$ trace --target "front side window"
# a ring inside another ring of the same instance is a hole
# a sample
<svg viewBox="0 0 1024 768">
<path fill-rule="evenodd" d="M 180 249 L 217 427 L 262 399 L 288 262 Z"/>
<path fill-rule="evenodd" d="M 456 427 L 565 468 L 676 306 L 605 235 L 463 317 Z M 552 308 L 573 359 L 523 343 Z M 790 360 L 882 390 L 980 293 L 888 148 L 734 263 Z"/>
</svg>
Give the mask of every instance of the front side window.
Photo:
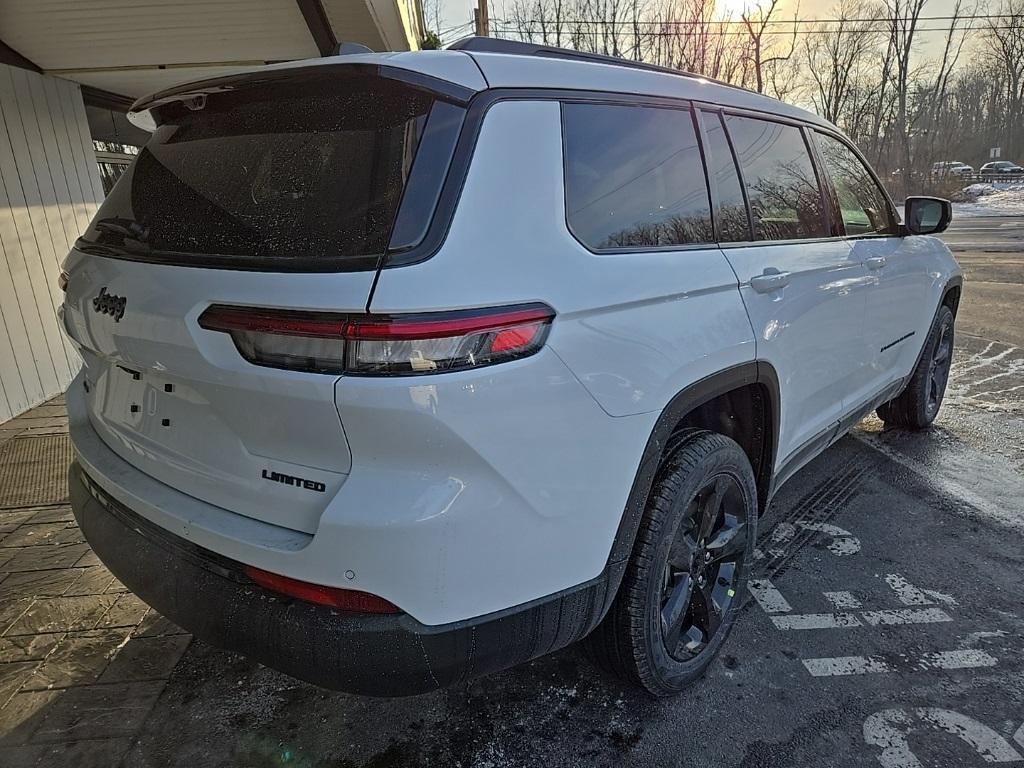
<svg viewBox="0 0 1024 768">
<path fill-rule="evenodd" d="M 713 242 L 708 192 L 702 162 L 691 114 L 688 110 L 626 105 L 567 103 L 563 105 L 563 126 L 567 220 L 572 233 L 585 245 L 594 250 L 622 248 L 649 248 Z"/>
<path fill-rule="evenodd" d="M 825 169 L 831 178 L 836 191 L 842 220 L 847 234 L 853 236 L 872 234 L 893 234 L 896 228 L 887 198 L 862 161 L 847 145 L 831 136 L 818 133 L 816 137 Z"/>
<path fill-rule="evenodd" d="M 726 123 L 747 190 L 753 220 L 755 240 L 787 240 L 827 237 L 828 233 L 822 199 L 811 159 L 800 129 L 794 126 L 761 119 L 727 115 Z"/>
</svg>

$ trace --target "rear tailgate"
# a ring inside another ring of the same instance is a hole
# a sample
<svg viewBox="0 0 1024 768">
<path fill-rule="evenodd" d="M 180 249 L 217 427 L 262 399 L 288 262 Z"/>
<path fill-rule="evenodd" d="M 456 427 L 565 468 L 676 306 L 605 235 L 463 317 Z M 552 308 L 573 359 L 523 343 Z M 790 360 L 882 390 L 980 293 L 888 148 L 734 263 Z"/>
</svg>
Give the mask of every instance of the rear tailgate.
<svg viewBox="0 0 1024 768">
<path fill-rule="evenodd" d="M 84 357 L 88 409 L 93 426 L 112 450 L 141 470 L 183 492 L 238 513 L 299 531 L 314 532 L 324 508 L 344 482 L 352 462 L 334 399 L 336 376 L 308 365 L 302 338 L 294 340 L 296 353 L 271 367 L 246 361 L 231 334 L 201 329 L 197 319 L 210 305 L 349 313 L 365 313 L 379 263 L 397 234 L 423 236 L 448 166 L 437 162 L 437 152 L 452 152 L 464 111 L 454 98 L 437 94 L 423 75 L 410 82 L 388 76 L 383 67 L 360 66 L 311 67 L 233 80 L 177 98 L 165 95 L 149 109 L 157 127 L 153 137 L 112 191 L 66 263 L 65 327 Z M 402 203 L 404 193 L 417 201 L 413 216 Z"/>
<path fill-rule="evenodd" d="M 359 309 L 366 302 L 374 272 L 321 276 L 298 275 L 268 284 L 267 275 L 136 263 L 75 253 L 68 260 L 69 283 L 65 307 L 65 325 L 83 353 L 86 397 L 92 423 L 108 446 L 131 464 L 168 485 L 226 509 L 297 530 L 313 533 L 324 507 L 344 481 L 350 465 L 348 448 L 333 398 L 335 376 L 293 372 L 250 365 L 239 355 L 229 335 L 201 330 L 195 320 L 211 301 L 242 305 L 331 306 Z M 97 311 L 104 297 L 125 311 Z M 290 482 L 287 477 L 312 481 L 316 489 Z"/>
</svg>

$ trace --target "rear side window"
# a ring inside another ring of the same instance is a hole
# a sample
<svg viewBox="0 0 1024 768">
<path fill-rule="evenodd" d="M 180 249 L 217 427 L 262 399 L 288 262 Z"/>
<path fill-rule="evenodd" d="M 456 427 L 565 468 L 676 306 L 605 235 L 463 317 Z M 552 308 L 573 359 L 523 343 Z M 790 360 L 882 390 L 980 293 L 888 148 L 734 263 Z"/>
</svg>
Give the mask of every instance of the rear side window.
<svg viewBox="0 0 1024 768">
<path fill-rule="evenodd" d="M 223 262 L 227 265 L 348 268 L 349 261 L 371 269 L 386 249 L 407 183 L 413 178 L 418 187 L 417 200 L 436 200 L 461 122 L 462 109 L 443 104 L 429 91 L 383 77 L 324 70 L 292 78 L 241 84 L 236 88 L 209 95 L 203 107 L 193 110 L 176 101 L 157 109 L 159 126 L 133 165 L 105 200 L 84 239 L 138 259 L 171 260 L 187 264 Z M 415 172 L 416 158 L 435 149 L 446 157 L 431 156 L 427 174 Z M 402 229 L 420 234 L 425 228 L 415 221 Z M 423 136 L 432 136 L 431 149 L 420 145 Z"/>
<path fill-rule="evenodd" d="M 567 103 L 563 105 L 563 120 L 567 222 L 573 234 L 593 251 L 620 248 L 649 248 L 713 242 L 710 207 L 702 161 L 690 110 L 638 106 Z"/>
<path fill-rule="evenodd" d="M 846 234 L 853 236 L 871 234 L 891 234 L 895 232 L 895 224 L 887 198 L 865 165 L 849 146 L 828 135 L 817 133 L 816 137 L 825 169 L 832 181 L 835 189 Z"/>
<path fill-rule="evenodd" d="M 746 187 L 751 209 L 755 240 L 785 240 L 824 237 L 828 235 L 823 204 L 813 165 L 801 131 L 797 127 L 776 122 L 727 114 L 726 123 Z"/>
</svg>

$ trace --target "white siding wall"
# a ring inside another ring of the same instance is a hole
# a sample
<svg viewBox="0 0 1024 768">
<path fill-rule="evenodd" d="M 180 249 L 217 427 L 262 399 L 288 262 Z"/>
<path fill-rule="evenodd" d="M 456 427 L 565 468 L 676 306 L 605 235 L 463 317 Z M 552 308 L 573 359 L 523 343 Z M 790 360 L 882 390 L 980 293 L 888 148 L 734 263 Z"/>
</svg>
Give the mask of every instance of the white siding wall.
<svg viewBox="0 0 1024 768">
<path fill-rule="evenodd" d="M 55 314 L 61 298 L 57 282 L 60 264 L 79 234 L 84 231 L 103 196 L 81 93 L 78 84 L 0 64 L 0 423 L 65 390 L 81 362 L 62 334 Z"/>
</svg>

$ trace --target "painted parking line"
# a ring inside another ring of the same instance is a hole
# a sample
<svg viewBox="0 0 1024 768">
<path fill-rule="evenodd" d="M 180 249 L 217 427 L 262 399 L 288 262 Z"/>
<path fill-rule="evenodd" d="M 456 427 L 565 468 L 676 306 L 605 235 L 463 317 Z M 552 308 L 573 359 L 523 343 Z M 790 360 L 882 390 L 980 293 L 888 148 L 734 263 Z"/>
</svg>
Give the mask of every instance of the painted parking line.
<svg viewBox="0 0 1024 768">
<path fill-rule="evenodd" d="M 798 521 L 794 523 L 784 521 L 777 524 L 773 530 L 768 555 L 772 557 L 781 557 L 784 553 L 784 549 L 794 537 L 799 529 L 821 534 L 831 537 L 832 541 L 827 545 L 828 550 L 838 556 L 846 556 L 858 553 L 861 548 L 860 540 L 848 531 L 832 524 L 812 521 Z M 759 557 L 765 556 L 761 553 Z"/>
<path fill-rule="evenodd" d="M 842 657 L 803 659 L 802 662 L 812 676 L 819 677 L 856 675 L 895 672 L 895 668 L 886 661 L 862 656 L 848 656 Z"/>
<path fill-rule="evenodd" d="M 759 579 L 750 581 L 749 586 L 752 595 L 779 630 L 809 630 L 859 627 L 866 623 L 871 626 L 925 624 L 948 622 L 954 620 L 945 611 L 938 607 L 871 610 L 862 611 L 857 614 L 846 611 L 827 613 L 792 613 L 792 607 L 785 597 L 769 579 Z M 934 602 L 929 593 L 916 587 L 899 574 L 891 574 L 886 581 L 902 601 L 921 601 L 929 605 Z M 860 607 L 860 601 L 849 592 L 824 592 L 827 599 L 837 608 L 855 609 Z M 910 603 L 920 606 L 920 602 Z"/>
<path fill-rule="evenodd" d="M 772 623 L 780 630 L 809 630 L 860 627 L 862 623 L 857 616 L 851 613 L 821 613 L 817 614 L 791 614 L 771 616 Z"/>
<path fill-rule="evenodd" d="M 885 576 L 885 581 L 896 594 L 897 598 L 905 605 L 931 605 L 934 601 L 921 590 L 912 584 L 904 577 L 900 574 L 889 574 Z"/>
<path fill-rule="evenodd" d="M 788 613 L 793 609 L 780 591 L 768 579 L 750 580 L 748 585 L 750 592 L 761 607 L 767 614 Z"/>
<path fill-rule="evenodd" d="M 861 601 L 849 591 L 827 591 L 823 593 L 826 599 L 838 610 L 846 610 L 857 609 L 862 607 Z"/>
<path fill-rule="evenodd" d="M 948 670 L 985 668 L 998 665 L 997 659 L 982 650 L 955 650 L 949 651 L 925 653 L 918 659 L 902 659 L 894 661 L 873 657 L 851 656 L 803 659 L 802 663 L 813 677 L 825 677 L 891 673 L 905 671 L 930 670 Z"/>
<path fill-rule="evenodd" d="M 923 668 L 942 669 L 962 669 L 989 667 L 997 665 L 997 660 L 989 654 L 983 651 L 974 649 L 957 650 L 929 653 L 923 655 L 920 663 Z"/>
<path fill-rule="evenodd" d="M 872 626 L 885 625 L 925 624 L 932 623 L 951 622 L 952 618 L 944 611 L 938 608 L 929 608 L 925 609 L 900 609 L 869 611 L 865 611 L 861 614 L 865 622 Z"/>
<path fill-rule="evenodd" d="M 1024 759 L 1004 737 L 989 727 L 968 716 L 955 711 L 937 708 L 923 707 L 911 710 L 889 709 L 874 713 L 867 718 L 863 726 L 863 737 L 868 745 L 882 748 L 877 755 L 878 762 L 885 768 L 922 768 L 923 764 L 911 749 L 909 738 L 913 733 L 919 743 L 928 733 L 944 733 L 957 738 L 973 748 L 979 759 L 977 764 L 992 763 L 1013 763 Z"/>
</svg>

